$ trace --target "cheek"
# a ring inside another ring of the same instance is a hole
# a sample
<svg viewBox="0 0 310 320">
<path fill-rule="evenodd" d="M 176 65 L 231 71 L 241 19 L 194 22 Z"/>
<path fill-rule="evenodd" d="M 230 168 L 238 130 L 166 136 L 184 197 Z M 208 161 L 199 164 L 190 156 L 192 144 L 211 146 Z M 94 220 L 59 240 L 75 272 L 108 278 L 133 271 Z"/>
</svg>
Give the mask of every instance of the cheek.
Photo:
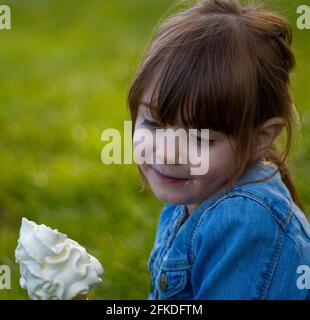
<svg viewBox="0 0 310 320">
<path fill-rule="evenodd" d="M 235 159 L 235 155 L 233 150 L 228 141 L 219 146 L 218 148 L 210 149 L 209 166 L 209 171 L 210 175 L 219 175 L 225 179 L 226 179 L 232 175 L 234 169 Z"/>
<path fill-rule="evenodd" d="M 228 142 L 213 148 L 210 148 L 209 159 L 209 168 L 208 173 L 196 178 L 201 184 L 206 186 L 209 185 L 219 186 L 220 184 L 224 184 L 232 175 L 234 170 L 235 158 L 234 152 L 232 148 Z"/>
</svg>

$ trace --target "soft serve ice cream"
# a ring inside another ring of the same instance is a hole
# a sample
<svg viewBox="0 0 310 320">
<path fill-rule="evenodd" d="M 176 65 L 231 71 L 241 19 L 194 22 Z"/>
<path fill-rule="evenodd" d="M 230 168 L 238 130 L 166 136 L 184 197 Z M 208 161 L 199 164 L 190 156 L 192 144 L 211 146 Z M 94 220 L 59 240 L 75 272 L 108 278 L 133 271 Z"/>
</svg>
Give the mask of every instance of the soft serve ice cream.
<svg viewBox="0 0 310 320">
<path fill-rule="evenodd" d="M 39 225 L 23 217 L 19 236 L 18 245 L 15 251 L 16 260 L 20 265 L 20 274 L 21 272 L 20 284 L 22 288 L 27 289 L 29 297 L 34 300 L 69 300 L 81 296 L 86 295 L 91 288 L 103 282 L 100 277 L 104 271 L 102 266 L 97 259 L 87 253 L 85 249 L 76 242 L 70 239 L 64 234 L 50 228 L 44 225 Z"/>
</svg>

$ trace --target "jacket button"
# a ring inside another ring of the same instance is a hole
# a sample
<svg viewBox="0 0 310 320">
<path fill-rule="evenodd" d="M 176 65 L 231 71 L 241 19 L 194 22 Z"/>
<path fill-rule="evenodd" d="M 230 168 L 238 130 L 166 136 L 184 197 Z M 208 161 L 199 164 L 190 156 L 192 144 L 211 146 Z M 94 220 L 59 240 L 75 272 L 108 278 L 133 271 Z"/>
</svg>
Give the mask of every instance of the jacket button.
<svg viewBox="0 0 310 320">
<path fill-rule="evenodd" d="M 160 277 L 160 281 L 159 286 L 161 291 L 166 291 L 168 283 L 168 280 L 166 274 L 162 274 Z"/>
</svg>

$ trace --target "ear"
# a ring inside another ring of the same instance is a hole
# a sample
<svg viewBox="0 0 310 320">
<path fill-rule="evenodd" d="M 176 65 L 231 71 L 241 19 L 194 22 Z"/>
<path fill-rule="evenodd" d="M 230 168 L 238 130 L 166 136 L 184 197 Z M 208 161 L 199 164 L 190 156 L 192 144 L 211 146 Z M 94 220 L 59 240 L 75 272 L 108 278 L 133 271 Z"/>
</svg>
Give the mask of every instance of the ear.
<svg viewBox="0 0 310 320">
<path fill-rule="evenodd" d="M 257 135 L 256 152 L 258 156 L 263 154 L 279 135 L 280 134 L 283 127 L 284 127 L 285 123 L 284 119 L 280 117 L 274 117 L 267 120 L 267 121 L 262 124 L 258 130 Z"/>
</svg>

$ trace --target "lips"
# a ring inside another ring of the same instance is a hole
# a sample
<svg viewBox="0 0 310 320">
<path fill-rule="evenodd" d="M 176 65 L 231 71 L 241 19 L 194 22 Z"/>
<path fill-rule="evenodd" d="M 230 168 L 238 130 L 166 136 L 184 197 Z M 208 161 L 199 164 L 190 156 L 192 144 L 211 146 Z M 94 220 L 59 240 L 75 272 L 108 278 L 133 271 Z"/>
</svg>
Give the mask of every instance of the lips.
<svg viewBox="0 0 310 320">
<path fill-rule="evenodd" d="M 185 182 L 189 180 L 190 179 L 185 178 L 181 178 L 173 176 L 169 174 L 169 175 L 158 170 L 158 168 L 155 169 L 153 166 L 153 169 L 157 174 L 160 179 L 166 182 L 173 184 L 180 184 Z"/>
</svg>

